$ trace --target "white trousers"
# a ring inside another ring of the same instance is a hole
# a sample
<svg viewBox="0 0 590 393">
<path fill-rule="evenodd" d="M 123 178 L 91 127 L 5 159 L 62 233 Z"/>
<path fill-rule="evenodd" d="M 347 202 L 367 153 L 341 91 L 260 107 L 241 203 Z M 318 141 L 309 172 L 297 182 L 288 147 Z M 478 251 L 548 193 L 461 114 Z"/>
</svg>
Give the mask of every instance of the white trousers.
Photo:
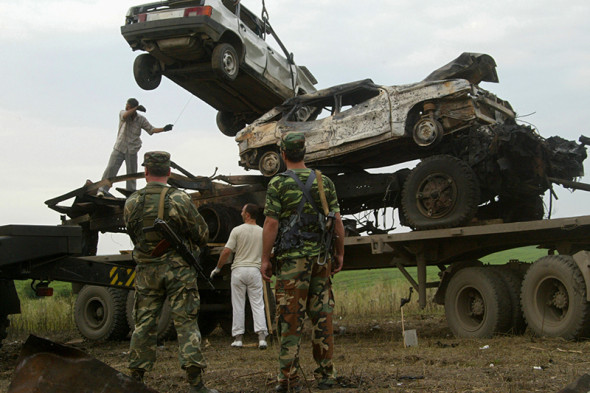
<svg viewBox="0 0 590 393">
<path fill-rule="evenodd" d="M 265 318 L 263 294 L 263 283 L 260 270 L 254 267 L 238 267 L 232 270 L 231 277 L 231 293 L 233 313 L 232 328 L 232 336 L 241 335 L 245 333 L 245 311 L 246 293 L 250 302 L 254 325 L 254 330 L 256 333 L 267 332 L 266 320 Z"/>
</svg>

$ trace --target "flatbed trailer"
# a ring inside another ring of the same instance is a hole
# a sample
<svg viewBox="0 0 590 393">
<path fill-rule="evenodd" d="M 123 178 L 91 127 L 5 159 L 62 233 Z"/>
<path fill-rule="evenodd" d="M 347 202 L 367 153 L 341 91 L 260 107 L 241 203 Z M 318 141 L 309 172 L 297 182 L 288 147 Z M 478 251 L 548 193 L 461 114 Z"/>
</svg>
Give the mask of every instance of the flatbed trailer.
<svg viewBox="0 0 590 393">
<path fill-rule="evenodd" d="M 488 337 L 494 334 L 511 332 L 522 333 L 528 324 L 534 333 L 574 339 L 590 337 L 590 216 L 575 217 L 513 223 L 501 223 L 445 229 L 346 237 L 344 270 L 398 268 L 418 293 L 420 306 L 425 308 L 427 301 L 427 288 L 438 288 L 433 301 L 444 305 L 449 326 L 458 337 Z M 135 265 L 130 254 L 93 256 L 82 256 L 84 236 L 79 226 L 29 226 L 10 225 L 0 227 L 0 321 L 6 327 L 7 315 L 20 312 L 13 280 L 33 279 L 38 281 L 37 287 L 44 288 L 50 281 L 57 280 L 86 286 L 79 293 L 76 308 L 78 329 L 88 338 L 117 338 L 128 334 L 129 326 L 122 323 L 129 315 L 129 292 L 133 287 Z M 227 323 L 231 311 L 228 274 L 226 270 L 215 282 L 216 291 L 201 290 L 202 309 L 200 324 L 205 333 L 212 331 L 219 323 Z M 530 245 L 547 249 L 547 255 L 534 263 L 510 261 L 504 265 L 484 266 L 478 258 L 500 251 Z M 222 244 L 211 244 L 202 261 L 205 271 L 213 270 Z M 427 266 L 437 266 L 440 272 L 438 281 L 427 282 Z M 416 278 L 407 271 L 409 267 L 416 267 Z M 165 324 L 162 333 L 170 328 Z"/>
</svg>

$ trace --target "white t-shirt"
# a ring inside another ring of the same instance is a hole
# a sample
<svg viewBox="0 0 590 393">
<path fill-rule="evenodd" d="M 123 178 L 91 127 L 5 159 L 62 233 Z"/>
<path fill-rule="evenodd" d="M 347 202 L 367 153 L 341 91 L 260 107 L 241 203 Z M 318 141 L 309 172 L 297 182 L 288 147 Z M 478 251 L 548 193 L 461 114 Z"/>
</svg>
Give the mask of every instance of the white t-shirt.
<svg viewBox="0 0 590 393">
<path fill-rule="evenodd" d="M 238 267 L 255 267 L 259 269 L 261 266 L 262 244 L 262 235 L 263 229 L 257 225 L 245 223 L 234 228 L 231 232 L 225 247 L 230 249 L 235 254 L 231 268 L 232 270 Z"/>
</svg>

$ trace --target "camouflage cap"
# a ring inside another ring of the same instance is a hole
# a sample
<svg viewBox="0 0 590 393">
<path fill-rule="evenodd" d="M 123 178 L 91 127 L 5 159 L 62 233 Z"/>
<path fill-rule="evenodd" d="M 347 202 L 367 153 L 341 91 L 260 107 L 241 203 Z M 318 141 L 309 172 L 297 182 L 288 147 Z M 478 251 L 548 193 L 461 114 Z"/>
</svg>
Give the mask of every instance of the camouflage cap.
<svg viewBox="0 0 590 393">
<path fill-rule="evenodd" d="M 170 167 L 170 155 L 168 152 L 160 151 L 153 151 L 144 153 L 144 161 L 141 166 L 144 166 L 153 168 L 155 167 L 164 168 L 166 169 Z"/>
<path fill-rule="evenodd" d="M 305 135 L 300 132 L 293 132 L 286 135 L 282 138 L 280 146 L 282 150 L 287 151 L 299 151 L 305 149 Z"/>
</svg>

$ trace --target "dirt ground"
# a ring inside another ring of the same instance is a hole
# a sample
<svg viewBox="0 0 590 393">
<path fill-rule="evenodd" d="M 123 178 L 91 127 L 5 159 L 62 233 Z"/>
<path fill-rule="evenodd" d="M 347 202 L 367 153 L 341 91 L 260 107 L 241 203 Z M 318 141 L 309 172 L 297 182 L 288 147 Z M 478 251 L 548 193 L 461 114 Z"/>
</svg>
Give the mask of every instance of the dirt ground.
<svg viewBox="0 0 590 393">
<path fill-rule="evenodd" d="M 405 328 L 417 330 L 418 347 L 403 348 L 400 322 L 385 319 L 351 323 L 341 322 L 337 327 L 335 361 L 343 385 L 330 391 L 339 392 L 556 392 L 581 375 L 590 372 L 590 342 L 569 342 L 559 339 L 536 338 L 527 333 L 522 336 L 507 336 L 483 340 L 455 339 L 449 330 L 443 316 L 429 317 L 416 316 L 406 319 Z M 204 340 L 204 353 L 209 364 L 205 377 L 206 384 L 223 392 L 271 392 L 275 384 L 278 351 L 273 342 L 265 352 L 257 349 L 254 335 L 246 337 L 246 347 L 240 349 L 230 348 L 231 339 L 218 329 Z M 153 372 L 147 374 L 146 384 L 161 392 L 188 392 L 183 373 L 178 367 L 176 342 L 165 342 L 158 350 L 158 361 Z M 129 342 L 84 342 L 74 331 L 47 338 L 75 346 L 118 370 L 126 373 L 126 358 Z M 6 339 L 0 353 L 0 391 L 7 391 L 20 348 L 26 337 Z M 320 391 L 314 385 L 312 372 L 314 368 L 308 334 L 302 344 L 302 368 L 307 379 L 310 392 Z"/>
</svg>

